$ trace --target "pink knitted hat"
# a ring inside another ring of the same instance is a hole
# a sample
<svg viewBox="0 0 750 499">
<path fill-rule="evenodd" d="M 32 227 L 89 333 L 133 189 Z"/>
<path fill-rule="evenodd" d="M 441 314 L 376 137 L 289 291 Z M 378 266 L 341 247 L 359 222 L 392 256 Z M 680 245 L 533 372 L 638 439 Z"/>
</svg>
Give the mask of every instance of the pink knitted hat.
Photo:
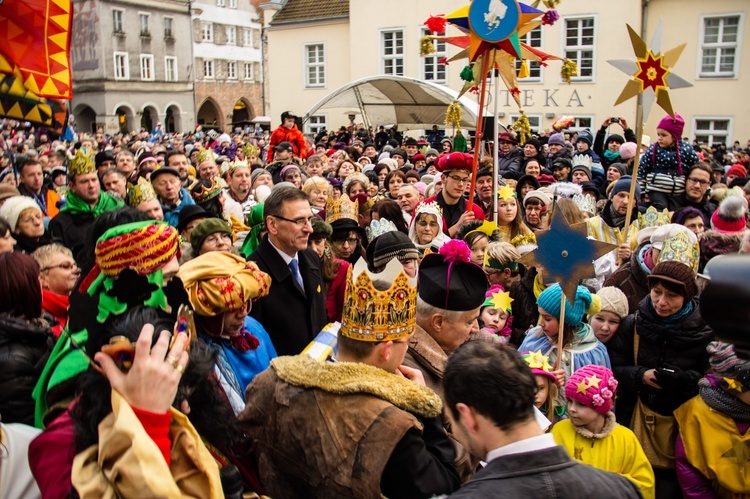
<svg viewBox="0 0 750 499">
<path fill-rule="evenodd" d="M 678 113 L 674 113 L 674 118 L 668 115 L 661 119 L 657 126 L 657 129 L 662 129 L 670 133 L 673 137 L 677 145 L 681 139 L 685 124 L 684 119 Z"/>
<path fill-rule="evenodd" d="M 570 400 L 574 400 L 602 414 L 606 414 L 612 410 L 614 398 L 618 384 L 611 370 L 602 366 L 590 364 L 579 369 L 569 378 L 565 386 L 565 397 Z"/>
</svg>

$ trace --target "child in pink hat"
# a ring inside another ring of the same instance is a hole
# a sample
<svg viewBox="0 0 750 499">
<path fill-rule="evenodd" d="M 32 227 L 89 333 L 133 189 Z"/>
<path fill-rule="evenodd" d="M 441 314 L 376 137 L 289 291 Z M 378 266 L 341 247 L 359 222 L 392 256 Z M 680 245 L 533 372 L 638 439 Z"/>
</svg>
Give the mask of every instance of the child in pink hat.
<svg viewBox="0 0 750 499">
<path fill-rule="evenodd" d="M 542 355 L 541 351 L 532 352 L 528 351 L 519 353 L 531 370 L 537 383 L 537 391 L 534 403 L 535 407 L 540 410 L 553 425 L 566 417 L 565 408 L 559 401 L 559 394 L 555 376 L 552 372 L 552 367 L 547 356 Z"/>
<path fill-rule="evenodd" d="M 563 446 L 574 459 L 599 469 L 620 474 L 632 480 L 640 489 L 645 499 L 653 499 L 655 495 L 655 480 L 653 470 L 635 434 L 629 429 L 616 423 L 612 409 L 618 383 L 610 369 L 597 365 L 587 365 L 574 372 L 565 385 L 565 395 L 567 399 L 567 412 L 569 419 L 561 421 L 552 428 L 551 432 L 558 444 Z"/>
</svg>

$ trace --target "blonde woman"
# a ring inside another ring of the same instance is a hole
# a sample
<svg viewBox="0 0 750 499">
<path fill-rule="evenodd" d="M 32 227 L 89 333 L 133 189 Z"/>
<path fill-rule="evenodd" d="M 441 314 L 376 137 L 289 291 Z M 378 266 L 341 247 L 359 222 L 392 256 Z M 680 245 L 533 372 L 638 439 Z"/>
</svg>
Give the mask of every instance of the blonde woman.
<svg viewBox="0 0 750 499">
<path fill-rule="evenodd" d="M 330 183 L 322 177 L 314 176 L 305 181 L 302 190 L 309 198 L 312 210 L 316 214 L 325 209 L 326 200 L 328 199 L 329 195 L 332 195 L 332 188 Z"/>
</svg>

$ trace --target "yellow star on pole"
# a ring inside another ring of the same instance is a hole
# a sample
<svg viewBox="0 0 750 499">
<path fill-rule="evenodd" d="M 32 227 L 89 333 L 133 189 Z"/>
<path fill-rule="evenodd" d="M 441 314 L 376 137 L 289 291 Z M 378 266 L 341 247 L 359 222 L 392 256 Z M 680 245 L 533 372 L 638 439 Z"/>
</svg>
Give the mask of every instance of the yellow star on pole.
<svg viewBox="0 0 750 499">
<path fill-rule="evenodd" d="M 509 292 L 501 292 L 493 293 L 490 302 L 495 309 L 509 311 L 511 310 L 511 304 L 514 300 L 510 296 Z"/>
<path fill-rule="evenodd" d="M 600 383 L 602 380 L 595 374 L 586 379 L 587 385 L 589 387 L 594 387 L 598 388 Z"/>
<path fill-rule="evenodd" d="M 615 103 L 617 105 L 639 94 L 643 94 L 643 117 L 644 121 L 648 116 L 654 101 L 671 116 L 675 116 L 668 90 L 689 87 L 693 85 L 670 70 L 676 63 L 685 47 L 686 43 L 680 45 L 662 53 L 662 23 L 660 18 L 652 38 L 651 48 L 648 48 L 645 42 L 630 25 L 627 25 L 636 60 L 629 59 L 609 60 L 610 64 L 631 77 Z"/>
<path fill-rule="evenodd" d="M 575 393 L 580 393 L 585 394 L 589 386 L 585 380 L 576 384 L 577 388 L 577 392 Z"/>
</svg>

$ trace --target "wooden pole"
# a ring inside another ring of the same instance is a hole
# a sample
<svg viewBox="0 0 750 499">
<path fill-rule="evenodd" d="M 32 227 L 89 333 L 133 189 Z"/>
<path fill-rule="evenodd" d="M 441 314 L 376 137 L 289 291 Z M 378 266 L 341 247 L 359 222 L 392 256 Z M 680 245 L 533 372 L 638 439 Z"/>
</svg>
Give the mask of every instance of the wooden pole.
<svg viewBox="0 0 750 499">
<path fill-rule="evenodd" d="M 565 293 L 563 291 L 561 294 L 561 302 L 559 322 L 559 331 L 557 343 L 557 357 L 555 361 L 554 368 L 553 370 L 558 370 L 560 366 L 563 353 L 564 329 L 564 324 L 566 301 Z M 562 292 L 562 285 L 561 290 Z"/>
<path fill-rule="evenodd" d="M 630 236 L 631 232 L 629 228 L 632 217 L 633 209 L 637 204 L 638 200 L 635 199 L 635 192 L 638 180 L 638 171 L 641 153 L 640 149 L 642 140 L 644 124 L 643 121 L 643 111 L 642 96 L 639 94 L 636 115 L 637 137 L 636 154 L 634 160 L 633 171 L 631 175 L 631 185 L 629 193 L 629 197 L 628 208 L 625 221 L 625 225 L 623 229 L 625 232 L 625 237 L 624 244 L 630 245 Z M 623 262 L 622 259 L 617 258 L 620 266 Z"/>
<path fill-rule="evenodd" d="M 476 183 L 476 175 L 480 149 L 480 144 L 483 137 L 483 113 L 485 102 L 486 82 L 491 50 L 482 54 L 482 67 L 481 76 L 482 80 L 480 90 L 480 98 L 478 114 L 474 147 L 474 153 L 471 176 L 470 193 L 468 198 L 466 207 L 467 211 L 471 211 L 473 207 L 473 200 Z"/>
</svg>

